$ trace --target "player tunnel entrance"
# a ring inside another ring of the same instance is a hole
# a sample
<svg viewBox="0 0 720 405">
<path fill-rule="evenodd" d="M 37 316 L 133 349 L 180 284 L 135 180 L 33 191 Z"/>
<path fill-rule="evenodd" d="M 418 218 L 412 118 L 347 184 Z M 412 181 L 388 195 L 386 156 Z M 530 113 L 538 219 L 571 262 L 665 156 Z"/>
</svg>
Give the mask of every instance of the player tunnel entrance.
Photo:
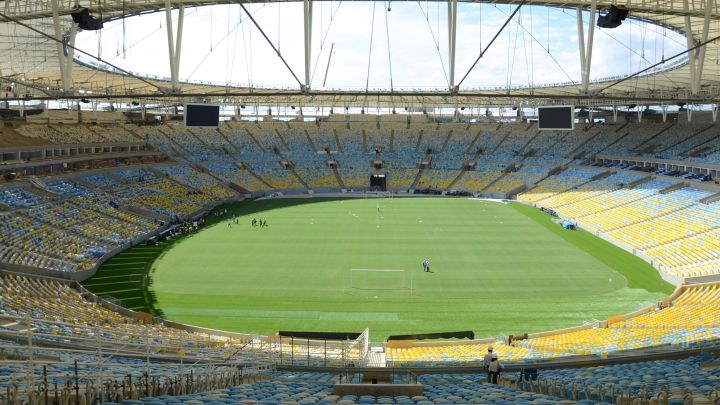
<svg viewBox="0 0 720 405">
<path fill-rule="evenodd" d="M 372 174 L 370 177 L 370 189 L 373 191 L 387 191 L 386 180 L 386 175 L 384 174 Z"/>
</svg>

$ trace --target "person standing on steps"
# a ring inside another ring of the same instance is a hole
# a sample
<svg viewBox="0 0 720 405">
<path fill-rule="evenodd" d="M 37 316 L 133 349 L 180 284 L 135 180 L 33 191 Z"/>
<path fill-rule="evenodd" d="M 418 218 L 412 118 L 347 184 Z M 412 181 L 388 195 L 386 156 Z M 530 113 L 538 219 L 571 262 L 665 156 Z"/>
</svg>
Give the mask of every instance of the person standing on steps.
<svg viewBox="0 0 720 405">
<path fill-rule="evenodd" d="M 491 379 L 490 383 L 497 385 L 498 383 L 498 377 L 502 369 L 502 365 L 499 361 L 497 356 L 494 354 L 488 367 L 488 374 Z"/>
<path fill-rule="evenodd" d="M 487 372 L 487 382 L 490 383 L 491 381 L 491 376 L 488 369 L 494 355 L 492 346 L 488 346 L 488 351 L 485 355 L 483 359 L 483 369 L 484 367 L 486 374 Z"/>
</svg>

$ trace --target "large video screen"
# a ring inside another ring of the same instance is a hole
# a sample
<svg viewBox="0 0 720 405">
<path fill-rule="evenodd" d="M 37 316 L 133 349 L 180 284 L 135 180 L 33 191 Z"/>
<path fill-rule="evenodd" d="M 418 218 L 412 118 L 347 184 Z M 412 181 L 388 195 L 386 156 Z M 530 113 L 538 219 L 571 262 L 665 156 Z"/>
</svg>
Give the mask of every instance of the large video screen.
<svg viewBox="0 0 720 405">
<path fill-rule="evenodd" d="M 574 130 L 574 106 L 547 106 L 547 107 L 538 107 L 538 128 L 541 130 Z"/>
<path fill-rule="evenodd" d="M 220 107 L 219 105 L 199 104 L 185 104 L 184 109 L 184 117 L 185 127 L 198 128 L 217 128 L 219 125 Z"/>
</svg>

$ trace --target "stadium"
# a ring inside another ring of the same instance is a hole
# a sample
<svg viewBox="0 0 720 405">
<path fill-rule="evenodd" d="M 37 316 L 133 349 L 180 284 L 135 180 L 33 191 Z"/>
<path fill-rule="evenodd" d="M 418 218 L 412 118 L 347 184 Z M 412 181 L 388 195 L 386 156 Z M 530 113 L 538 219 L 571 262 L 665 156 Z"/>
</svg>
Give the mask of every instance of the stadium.
<svg viewBox="0 0 720 405">
<path fill-rule="evenodd" d="M 720 125 L 720 12 L 714 0 L 542 1 L 367 1 L 3 0 L 0 4 L 0 378 L 1 405 L 466 404 L 720 404 Z"/>
</svg>

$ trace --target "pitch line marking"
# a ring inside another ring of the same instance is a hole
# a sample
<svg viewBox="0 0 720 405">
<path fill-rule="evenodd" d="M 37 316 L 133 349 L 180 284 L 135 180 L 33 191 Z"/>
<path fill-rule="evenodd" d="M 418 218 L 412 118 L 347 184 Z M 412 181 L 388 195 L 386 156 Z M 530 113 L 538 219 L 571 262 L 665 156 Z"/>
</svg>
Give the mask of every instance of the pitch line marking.
<svg viewBox="0 0 720 405">
<path fill-rule="evenodd" d="M 403 272 L 406 270 L 402 269 L 351 269 L 351 271 L 371 272 Z"/>
</svg>

